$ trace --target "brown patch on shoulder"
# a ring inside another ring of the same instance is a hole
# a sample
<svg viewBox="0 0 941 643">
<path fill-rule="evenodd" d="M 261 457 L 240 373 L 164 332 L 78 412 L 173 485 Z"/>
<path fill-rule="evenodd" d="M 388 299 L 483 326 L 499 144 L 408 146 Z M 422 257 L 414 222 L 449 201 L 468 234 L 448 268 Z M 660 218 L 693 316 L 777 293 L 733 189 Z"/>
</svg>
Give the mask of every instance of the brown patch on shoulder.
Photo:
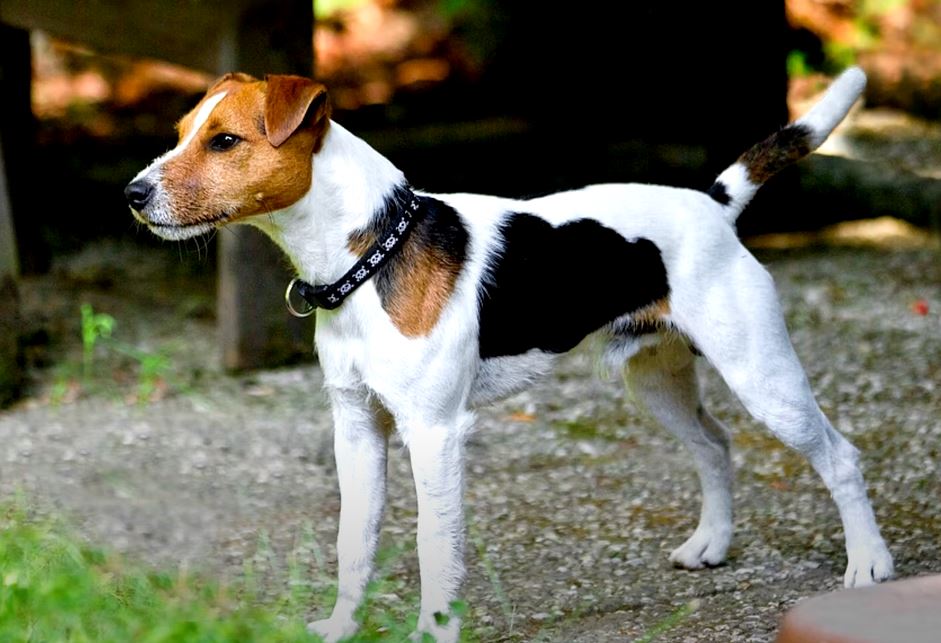
<svg viewBox="0 0 941 643">
<path fill-rule="evenodd" d="M 466 242 L 466 232 L 456 219 L 451 226 L 440 221 L 426 218 L 419 222 L 396 256 L 374 277 L 383 307 L 398 330 L 407 337 L 424 337 L 432 332 L 453 292 L 463 264 Z M 375 242 L 376 234 L 369 229 L 353 232 L 348 239 L 347 246 L 354 255 L 362 257 Z"/>
<path fill-rule="evenodd" d="M 402 252 L 402 264 L 407 270 L 392 281 L 392 287 L 386 300 L 387 311 L 396 327 L 407 337 L 417 337 L 429 335 L 436 325 L 445 306 L 452 294 L 461 266 L 449 260 L 451 258 L 433 248 L 416 243 L 407 243 Z"/>
</svg>

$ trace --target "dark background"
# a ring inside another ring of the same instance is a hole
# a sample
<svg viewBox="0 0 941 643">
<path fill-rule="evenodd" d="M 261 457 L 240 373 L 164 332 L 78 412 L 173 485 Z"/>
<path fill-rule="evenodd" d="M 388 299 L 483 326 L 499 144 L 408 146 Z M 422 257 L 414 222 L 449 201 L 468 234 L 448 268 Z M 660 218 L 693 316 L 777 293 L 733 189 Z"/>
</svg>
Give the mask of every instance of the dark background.
<svg viewBox="0 0 941 643">
<path fill-rule="evenodd" d="M 164 244 L 135 225 L 124 201 L 122 187 L 149 161 L 175 144 L 174 125 L 222 71 L 313 73 L 331 88 L 335 118 L 391 158 L 417 187 L 431 191 L 475 191 L 522 197 L 599 182 L 654 182 L 703 189 L 745 149 L 786 123 L 795 104 L 815 95 L 845 65 L 859 63 L 869 74 L 866 107 L 889 107 L 936 120 L 941 112 L 941 7 L 925 0 L 890 3 L 881 9 L 854 0 L 794 0 L 645 3 L 588 2 L 553 5 L 532 0 L 333 0 L 315 5 L 294 0 L 246 0 L 219 2 L 6 0 L 0 7 L 0 135 L 22 276 L 49 274 L 57 260 L 102 239 L 175 253 L 200 276 L 220 274 L 218 312 L 226 364 L 234 369 L 281 362 L 309 354 L 309 327 L 292 327 L 287 335 L 279 302 L 284 259 L 241 230 L 217 266 L 217 237 L 181 247 Z M 941 191 L 936 180 L 844 159 L 821 157 L 784 171 L 766 186 L 738 221 L 740 235 L 819 228 L 836 221 L 892 214 L 928 229 L 938 226 Z M 20 328 L 14 284 L 6 288 L 4 327 Z M 246 346 L 244 337 L 287 337 L 285 346 Z M 45 333 L 27 331 L 27 345 Z M 242 258 L 255 258 L 245 274 Z M 273 266 L 265 278 L 257 266 Z"/>
</svg>

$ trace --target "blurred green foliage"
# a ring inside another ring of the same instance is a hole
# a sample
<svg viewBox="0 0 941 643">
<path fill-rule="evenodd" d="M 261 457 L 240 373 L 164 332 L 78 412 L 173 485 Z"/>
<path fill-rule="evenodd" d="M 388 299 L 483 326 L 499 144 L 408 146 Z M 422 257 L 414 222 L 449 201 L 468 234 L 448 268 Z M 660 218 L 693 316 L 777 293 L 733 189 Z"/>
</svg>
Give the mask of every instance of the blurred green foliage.
<svg viewBox="0 0 941 643">
<path fill-rule="evenodd" d="M 842 38 L 824 38 L 822 44 L 824 57 L 822 63 L 814 64 L 814 57 L 799 49 L 790 52 L 788 59 L 788 71 L 793 76 L 802 76 L 817 71 L 832 73 L 856 63 L 860 53 L 875 50 L 885 46 L 887 37 L 886 28 L 893 12 L 904 11 L 911 14 L 903 22 L 911 23 L 904 34 L 894 36 L 905 38 L 908 46 L 941 51 L 941 27 L 933 17 L 935 15 L 913 0 L 858 0 L 850 6 L 850 30 Z"/>
</svg>

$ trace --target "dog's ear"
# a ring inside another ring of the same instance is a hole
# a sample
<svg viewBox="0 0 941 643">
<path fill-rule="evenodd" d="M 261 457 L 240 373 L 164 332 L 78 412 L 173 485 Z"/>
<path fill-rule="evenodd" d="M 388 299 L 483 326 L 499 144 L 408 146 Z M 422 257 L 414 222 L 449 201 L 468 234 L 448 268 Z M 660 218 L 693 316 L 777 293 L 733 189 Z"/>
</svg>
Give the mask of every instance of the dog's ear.
<svg viewBox="0 0 941 643">
<path fill-rule="evenodd" d="M 324 85 L 313 80 L 297 76 L 270 75 L 266 77 L 267 85 L 265 100 L 265 130 L 268 141 L 275 147 L 279 147 L 307 121 L 312 127 L 320 124 L 328 114 L 327 91 Z"/>
</svg>

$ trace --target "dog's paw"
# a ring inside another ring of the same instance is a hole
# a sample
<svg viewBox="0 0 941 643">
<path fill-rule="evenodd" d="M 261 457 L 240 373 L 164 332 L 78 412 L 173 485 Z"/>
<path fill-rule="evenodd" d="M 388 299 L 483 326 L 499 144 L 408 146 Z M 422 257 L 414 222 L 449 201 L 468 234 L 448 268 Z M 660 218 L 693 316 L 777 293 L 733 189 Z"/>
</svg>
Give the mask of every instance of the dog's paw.
<svg viewBox="0 0 941 643">
<path fill-rule="evenodd" d="M 354 621 L 350 619 L 335 619 L 331 618 L 312 622 L 307 625 L 307 630 L 311 633 L 318 635 L 327 643 L 334 643 L 350 637 L 355 634 L 358 629 L 358 624 Z"/>
<path fill-rule="evenodd" d="M 456 617 L 444 618 L 438 615 L 435 615 L 427 617 L 420 615 L 417 630 L 410 635 L 409 639 L 410 643 L 423 643 L 427 640 L 425 634 L 430 635 L 436 643 L 457 643 L 460 637 L 460 619 Z"/>
<path fill-rule="evenodd" d="M 691 570 L 717 566 L 724 561 L 731 541 L 731 530 L 725 529 L 706 529 L 699 526 L 691 537 L 684 543 L 672 551 L 669 557 L 674 566 Z"/>
<path fill-rule="evenodd" d="M 893 577 L 894 573 L 893 559 L 884 542 L 880 540 L 868 547 L 858 547 L 847 551 L 848 563 L 844 579 L 844 586 L 847 588 L 867 586 L 887 580 Z"/>
</svg>

